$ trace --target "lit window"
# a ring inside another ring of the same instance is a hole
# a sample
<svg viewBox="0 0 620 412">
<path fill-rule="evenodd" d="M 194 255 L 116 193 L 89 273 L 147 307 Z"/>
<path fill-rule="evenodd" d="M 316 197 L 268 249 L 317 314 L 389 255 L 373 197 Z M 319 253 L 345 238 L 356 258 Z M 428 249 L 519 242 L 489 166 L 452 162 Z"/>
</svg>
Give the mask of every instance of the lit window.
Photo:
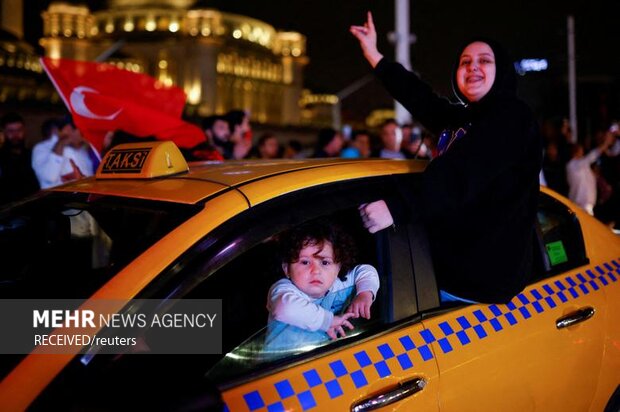
<svg viewBox="0 0 620 412">
<path fill-rule="evenodd" d="M 155 30 L 157 26 L 155 21 L 152 17 L 148 19 L 145 25 L 145 29 L 150 32 L 155 31 Z"/>
<path fill-rule="evenodd" d="M 125 22 L 123 27 L 124 31 L 129 32 L 133 31 L 134 29 L 134 24 L 132 20 L 128 19 Z"/>
</svg>

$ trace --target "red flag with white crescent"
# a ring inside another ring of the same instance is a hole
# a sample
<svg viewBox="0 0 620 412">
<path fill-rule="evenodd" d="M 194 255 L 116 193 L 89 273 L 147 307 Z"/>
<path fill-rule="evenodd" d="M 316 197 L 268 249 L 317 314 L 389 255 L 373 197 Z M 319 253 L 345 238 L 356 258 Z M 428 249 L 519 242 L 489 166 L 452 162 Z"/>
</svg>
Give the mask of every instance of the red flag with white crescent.
<svg viewBox="0 0 620 412">
<path fill-rule="evenodd" d="M 180 119 L 187 98 L 183 90 L 174 86 L 166 86 L 150 76 L 121 69 L 111 64 L 63 59 L 41 58 L 41 63 L 73 117 L 75 123 L 82 133 L 100 152 L 106 132 L 121 130 L 139 137 L 153 136 L 160 140 L 173 140 L 179 147 L 190 148 L 206 140 L 204 134 L 199 127 Z"/>
</svg>

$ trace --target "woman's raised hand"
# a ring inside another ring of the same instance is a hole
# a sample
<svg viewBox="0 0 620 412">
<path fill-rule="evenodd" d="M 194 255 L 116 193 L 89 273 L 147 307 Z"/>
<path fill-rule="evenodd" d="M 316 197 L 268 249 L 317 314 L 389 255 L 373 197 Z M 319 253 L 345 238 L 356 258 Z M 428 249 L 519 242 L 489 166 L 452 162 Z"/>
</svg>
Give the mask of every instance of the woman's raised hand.
<svg viewBox="0 0 620 412">
<path fill-rule="evenodd" d="M 367 14 L 367 20 L 363 26 L 356 26 L 354 25 L 350 27 L 350 32 L 357 38 L 359 42 L 365 57 L 374 69 L 383 56 L 377 49 L 377 35 L 370 10 Z"/>
</svg>

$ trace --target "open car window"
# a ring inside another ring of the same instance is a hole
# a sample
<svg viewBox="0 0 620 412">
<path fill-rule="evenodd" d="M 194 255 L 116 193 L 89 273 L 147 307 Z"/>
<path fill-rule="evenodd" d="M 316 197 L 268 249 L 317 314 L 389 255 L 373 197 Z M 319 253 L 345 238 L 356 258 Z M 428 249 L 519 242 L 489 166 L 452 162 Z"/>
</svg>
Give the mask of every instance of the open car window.
<svg viewBox="0 0 620 412">
<path fill-rule="evenodd" d="M 222 299 L 223 309 L 223 356 L 216 360 L 205 370 L 210 380 L 220 383 L 232 382 L 245 376 L 279 368 L 293 361 L 299 361 L 353 342 L 384 330 L 396 320 L 414 315 L 417 307 L 411 266 L 401 262 L 410 262 L 407 240 L 397 242 L 399 253 L 390 249 L 388 238 L 394 235 L 394 230 L 372 235 L 363 226 L 358 209 L 360 204 L 393 196 L 397 193 L 396 180 L 389 178 L 375 178 L 332 184 L 295 193 L 249 210 L 213 235 L 203 243 L 209 251 L 205 251 L 200 244 L 178 264 L 179 272 L 174 280 L 165 285 L 156 285 L 159 290 L 174 290 L 173 298 Z M 267 353 L 263 347 L 268 317 L 267 296 L 270 286 L 283 277 L 281 263 L 277 258 L 275 236 L 291 227 L 319 217 L 330 218 L 339 223 L 355 239 L 359 257 L 358 264 L 370 264 L 377 269 L 380 279 L 380 288 L 371 309 L 371 321 L 355 320 L 355 328 L 344 339 L 326 340 L 320 345 Z M 407 282 L 394 281 L 395 271 L 407 272 L 399 277 Z"/>
<path fill-rule="evenodd" d="M 306 331 L 294 326 L 279 324 L 276 328 L 268 327 L 269 314 L 267 308 L 268 293 L 272 285 L 284 277 L 281 263 L 278 257 L 276 241 L 270 236 L 226 264 L 194 288 L 186 297 L 196 299 L 222 299 L 223 313 L 223 347 L 226 354 L 207 372 L 207 376 L 218 382 L 254 371 L 258 368 L 266 366 L 334 344 L 341 344 L 369 329 L 374 325 L 385 323 L 384 295 L 380 294 L 371 306 L 371 320 L 352 319 L 355 329 L 346 331 L 346 337 L 331 341 L 324 331 Z M 334 221 L 338 221 L 355 240 L 359 258 L 358 264 L 369 264 L 376 268 L 377 262 L 376 239 L 363 228 L 357 208 L 349 208 L 327 216 Z M 320 301 L 327 305 L 336 308 L 336 314 L 344 313 L 356 292 L 353 287 L 324 296 Z M 385 274 L 380 270 L 379 275 L 385 278 Z"/>
</svg>

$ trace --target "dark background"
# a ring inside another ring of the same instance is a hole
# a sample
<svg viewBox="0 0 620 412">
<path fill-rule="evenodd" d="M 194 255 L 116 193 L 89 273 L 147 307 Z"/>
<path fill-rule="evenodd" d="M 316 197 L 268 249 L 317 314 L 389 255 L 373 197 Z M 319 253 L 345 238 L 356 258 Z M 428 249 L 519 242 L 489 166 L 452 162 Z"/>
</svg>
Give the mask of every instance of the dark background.
<svg viewBox="0 0 620 412">
<path fill-rule="evenodd" d="M 561 1 L 529 0 L 508 2 L 495 0 L 450 1 L 444 0 L 411 0 L 411 31 L 417 35 L 417 42 L 411 46 L 412 67 L 440 93 L 451 97 L 450 73 L 458 48 L 465 39 L 478 35 L 490 36 L 504 44 L 516 60 L 524 58 L 547 58 L 550 68 L 545 72 L 527 74 L 520 78 L 520 93 L 542 118 L 568 115 L 568 108 L 566 15 L 575 16 L 578 87 L 577 93 L 580 126 L 589 127 L 620 116 L 620 95 L 618 81 L 620 62 L 620 0 Z M 305 71 L 305 85 L 313 91 L 321 93 L 336 93 L 368 73 L 369 68 L 348 28 L 352 24 L 362 24 L 367 9 L 373 11 L 380 40 L 380 50 L 387 56 L 393 56 L 393 45 L 387 41 L 387 33 L 394 28 L 394 1 L 360 0 L 207 0 L 197 2 L 197 6 L 214 8 L 224 11 L 250 16 L 265 21 L 280 30 L 298 31 L 307 36 L 307 51 L 310 61 Z M 391 107 L 391 101 L 378 82 L 373 81 L 343 101 L 344 118 L 363 116 L 378 107 Z M 51 2 L 28 0 L 25 15 L 25 28 L 27 39 L 36 44 L 41 34 L 40 12 Z M 106 1 L 86 1 L 92 11 L 104 7 Z"/>
</svg>

